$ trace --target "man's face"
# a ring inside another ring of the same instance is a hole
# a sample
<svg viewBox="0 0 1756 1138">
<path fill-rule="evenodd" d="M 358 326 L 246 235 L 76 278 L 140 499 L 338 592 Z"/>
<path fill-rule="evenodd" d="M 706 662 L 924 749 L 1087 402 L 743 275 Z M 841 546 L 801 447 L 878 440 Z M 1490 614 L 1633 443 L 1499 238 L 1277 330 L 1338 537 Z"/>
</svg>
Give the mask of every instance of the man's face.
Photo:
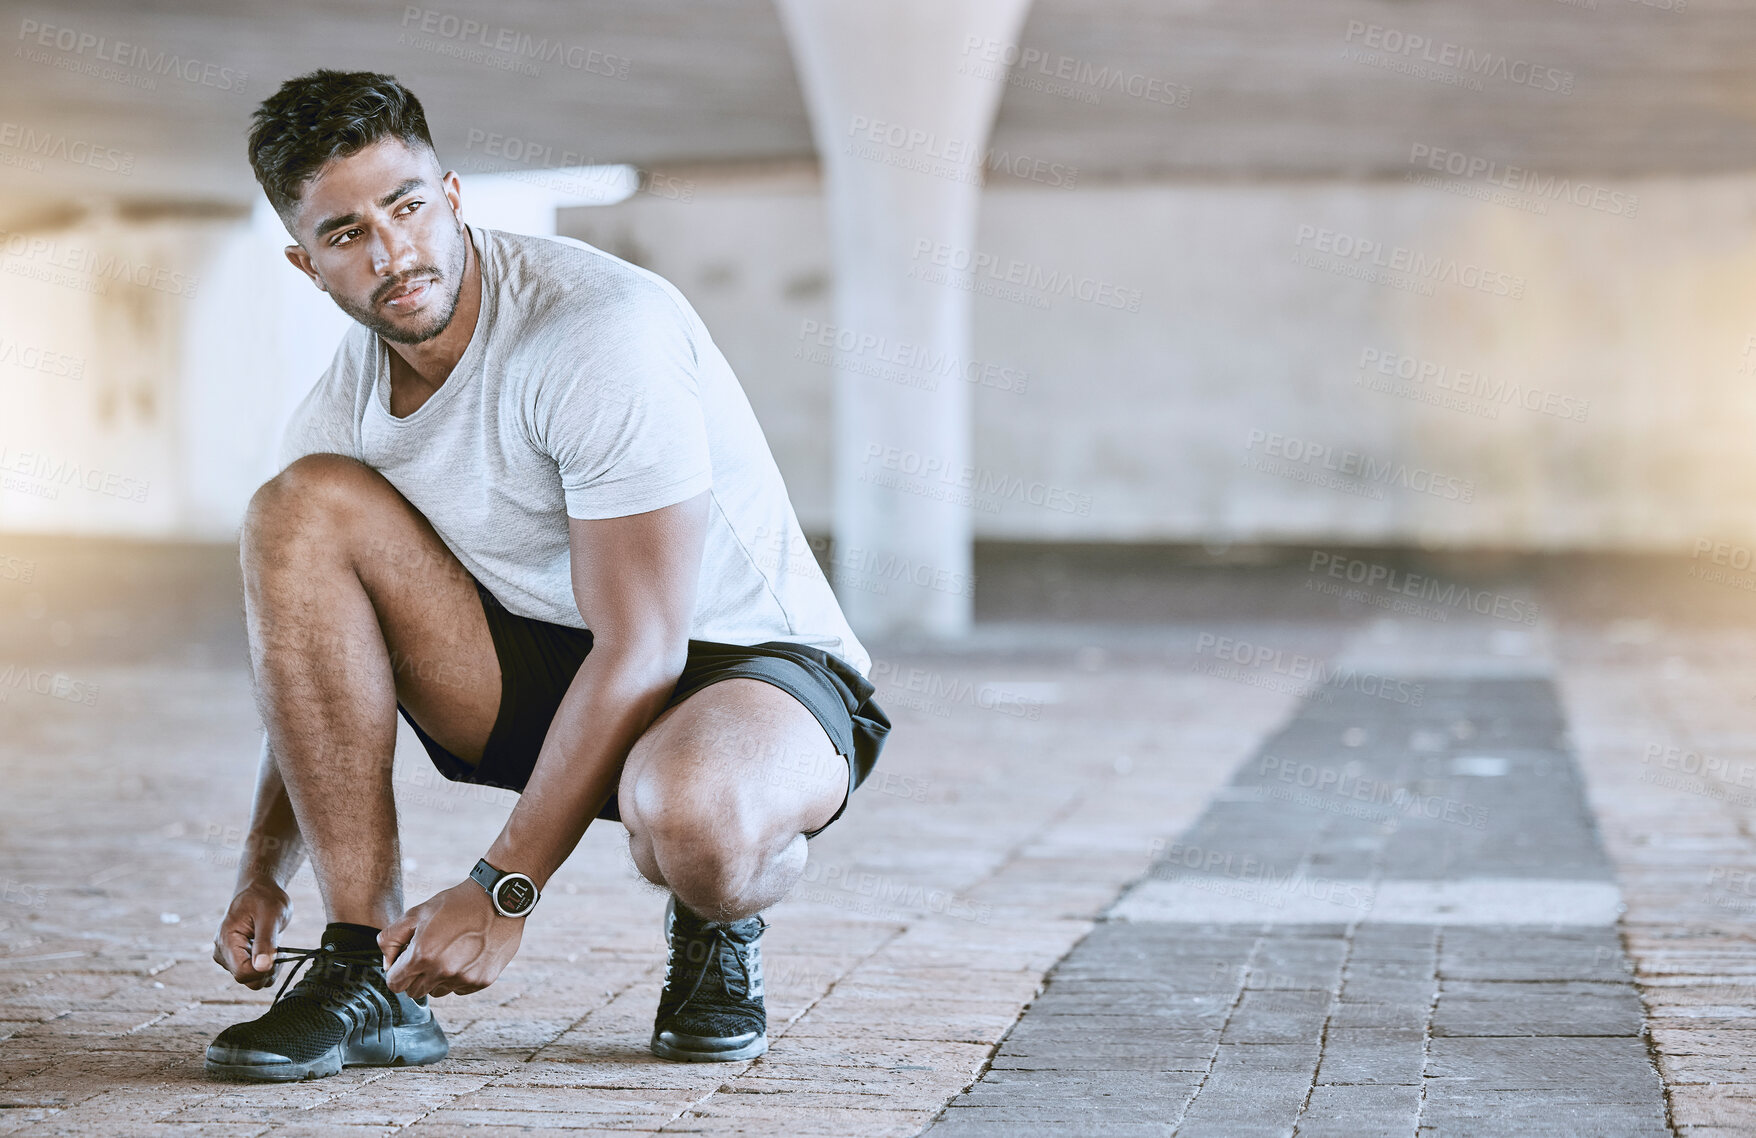
<svg viewBox="0 0 1756 1138">
<path fill-rule="evenodd" d="M 455 175 L 443 174 L 432 151 L 388 137 L 349 156 L 327 162 L 304 188 L 291 227 L 299 245 L 288 247 L 286 255 L 336 301 L 343 311 L 387 341 L 418 345 L 442 333 L 450 322 L 460 299 L 467 259 L 467 238 L 459 213 L 459 186 Z"/>
</svg>

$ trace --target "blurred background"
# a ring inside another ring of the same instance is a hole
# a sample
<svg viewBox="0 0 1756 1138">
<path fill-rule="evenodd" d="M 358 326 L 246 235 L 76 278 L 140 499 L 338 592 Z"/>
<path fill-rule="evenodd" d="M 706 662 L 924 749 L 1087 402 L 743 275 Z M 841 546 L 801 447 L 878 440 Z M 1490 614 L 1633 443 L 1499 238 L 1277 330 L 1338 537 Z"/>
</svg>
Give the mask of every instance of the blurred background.
<svg viewBox="0 0 1756 1138">
<path fill-rule="evenodd" d="M 750 394 L 808 531 L 841 538 L 844 600 L 868 632 L 912 622 L 953 634 L 967 626 L 969 543 L 1148 544 L 1203 548 L 1319 542 L 1450 550 L 1694 553 L 1697 543 L 1756 540 L 1749 501 L 1756 408 L 1756 118 L 1746 64 L 1756 31 L 1737 5 L 1707 0 L 1112 4 L 985 2 L 948 14 L 828 15 L 765 1 L 461 6 L 73 2 L 7 6 L 10 48 L 0 69 L 0 531 L 228 542 L 250 493 L 270 474 L 284 417 L 322 371 L 347 321 L 278 255 L 287 238 L 248 174 L 243 141 L 251 108 L 286 77 L 320 66 L 394 72 L 424 99 L 443 163 L 463 173 L 466 218 L 479 224 L 578 237 L 665 275 L 695 303 Z M 909 570 L 858 588 L 876 553 Z"/>
</svg>

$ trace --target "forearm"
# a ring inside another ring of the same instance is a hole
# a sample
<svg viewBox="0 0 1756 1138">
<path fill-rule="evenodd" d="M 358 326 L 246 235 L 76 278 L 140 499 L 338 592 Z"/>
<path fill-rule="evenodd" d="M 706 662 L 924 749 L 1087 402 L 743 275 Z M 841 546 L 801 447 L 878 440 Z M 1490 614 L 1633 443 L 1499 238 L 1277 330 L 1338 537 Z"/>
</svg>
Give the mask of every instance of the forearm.
<svg viewBox="0 0 1756 1138">
<path fill-rule="evenodd" d="M 526 873 L 542 888 L 573 850 L 603 804 L 616 790 L 622 767 L 635 742 L 661 712 L 682 670 L 682 653 L 664 661 L 664 653 L 608 650 L 602 645 L 586 656 L 550 725 L 531 778 L 501 832 L 485 856 L 498 869 Z"/>
<path fill-rule="evenodd" d="M 237 883 L 240 889 L 252 881 L 271 880 L 283 887 L 291 880 L 303 863 L 305 852 L 302 839 L 287 791 L 269 745 L 265 739 L 250 824 L 239 860 Z"/>
</svg>

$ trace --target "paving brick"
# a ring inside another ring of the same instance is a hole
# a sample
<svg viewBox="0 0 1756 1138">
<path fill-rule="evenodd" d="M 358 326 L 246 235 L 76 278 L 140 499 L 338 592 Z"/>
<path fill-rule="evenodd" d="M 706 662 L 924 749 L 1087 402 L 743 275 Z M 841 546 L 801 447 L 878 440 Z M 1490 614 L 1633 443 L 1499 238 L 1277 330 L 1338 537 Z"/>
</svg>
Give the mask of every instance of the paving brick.
<svg viewBox="0 0 1756 1138">
<path fill-rule="evenodd" d="M 1444 931 L 1440 961 L 1441 976 L 1447 980 L 1546 981 L 1585 980 L 1624 983 L 1630 980 L 1621 945 L 1614 929 L 1570 931 L 1516 930 L 1489 928 L 1449 928 Z"/>
<path fill-rule="evenodd" d="M 1454 1080 L 1487 1089 L 1506 1090 L 1564 1087 L 1593 1088 L 1591 1093 L 1606 1096 L 1601 1101 L 1638 1102 L 1653 1095 L 1659 1086 L 1642 1038 L 1633 1036 L 1608 1038 L 1537 1037 L 1527 1038 L 1434 1038 L 1429 1042 L 1428 1080 Z"/>
<path fill-rule="evenodd" d="M 1446 983 L 1440 995 L 1432 1026 L 1434 1035 L 1465 1036 L 1539 1035 L 1544 1036 L 1639 1036 L 1645 1014 L 1637 991 L 1628 983 L 1458 981 Z"/>
<path fill-rule="evenodd" d="M 1430 1079 L 1422 1115 L 1422 1135 L 1447 1136 L 1455 1134 L 1485 1137 L 1511 1134 L 1593 1136 L 1608 1138 L 1663 1138 L 1671 1133 L 1665 1118 L 1663 1102 L 1649 1095 L 1631 1102 L 1619 1096 L 1594 1096 L 1588 1090 L 1559 1087 L 1523 1088 L 1515 1091 L 1487 1089 L 1472 1083 Z"/>
<path fill-rule="evenodd" d="M 1672 1117 L 1678 1126 L 1709 1126 L 1742 1128 L 1747 1132 L 1756 1132 L 1756 1087 L 1742 1079 L 1739 1083 L 1723 1085 L 1706 1085 L 1678 1084 L 1670 1087 Z"/>
<path fill-rule="evenodd" d="M 1058 1119 L 1038 1119 L 1026 1113 L 955 1105 L 926 1132 L 934 1138 L 1017 1138 L 1022 1133 L 1031 1133 L 1042 1123 L 1059 1123 L 1059 1133 L 1084 1138 L 1166 1138 L 1178 1132 L 1170 1122 L 1160 1119 L 1134 1119 L 1107 1121 L 1091 1112 Z"/>
<path fill-rule="evenodd" d="M 1424 1037 L 1421 1031 L 1374 1028 L 1332 1028 L 1324 1037 L 1322 1055 L 1316 1077 L 1317 1085 L 1393 1084 L 1419 1087 L 1424 1064 Z"/>
<path fill-rule="evenodd" d="M 1244 991 L 1240 996 L 1221 1038 L 1225 1044 L 1274 1044 L 1308 1042 L 1315 1043 L 1320 1039 L 1328 1015 L 1331 999 L 1328 992 L 1305 993 Z"/>
<path fill-rule="evenodd" d="M 1421 1089 L 1418 1085 L 1319 1085 L 1313 1088 L 1297 1124 L 1297 1135 L 1302 1138 L 1400 1138 L 1414 1133 L 1419 1121 Z"/>
</svg>

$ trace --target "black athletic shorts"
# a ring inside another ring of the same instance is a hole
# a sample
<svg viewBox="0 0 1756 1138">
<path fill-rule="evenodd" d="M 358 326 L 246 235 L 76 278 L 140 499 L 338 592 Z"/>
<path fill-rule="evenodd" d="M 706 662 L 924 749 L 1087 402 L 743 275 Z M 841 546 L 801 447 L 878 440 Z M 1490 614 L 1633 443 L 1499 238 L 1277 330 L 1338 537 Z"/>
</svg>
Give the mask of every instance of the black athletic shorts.
<svg viewBox="0 0 1756 1138">
<path fill-rule="evenodd" d="M 480 762 L 474 765 L 454 755 L 430 737 L 399 703 L 399 708 L 441 774 L 450 780 L 522 791 L 533 770 L 550 722 L 593 641 L 591 632 L 511 614 L 479 581 L 477 586 L 502 673 L 501 704 Z M 671 706 L 712 683 L 731 678 L 753 678 L 785 690 L 813 713 L 849 767 L 848 796 L 872 772 L 891 724 L 873 698 L 874 686 L 848 663 L 820 649 L 781 641 L 744 646 L 690 639 L 685 668 L 666 706 Z M 619 821 L 616 794 L 612 794 L 597 817 Z M 841 816 L 847 805 L 847 796 L 828 823 L 805 836 L 813 837 Z"/>
</svg>

